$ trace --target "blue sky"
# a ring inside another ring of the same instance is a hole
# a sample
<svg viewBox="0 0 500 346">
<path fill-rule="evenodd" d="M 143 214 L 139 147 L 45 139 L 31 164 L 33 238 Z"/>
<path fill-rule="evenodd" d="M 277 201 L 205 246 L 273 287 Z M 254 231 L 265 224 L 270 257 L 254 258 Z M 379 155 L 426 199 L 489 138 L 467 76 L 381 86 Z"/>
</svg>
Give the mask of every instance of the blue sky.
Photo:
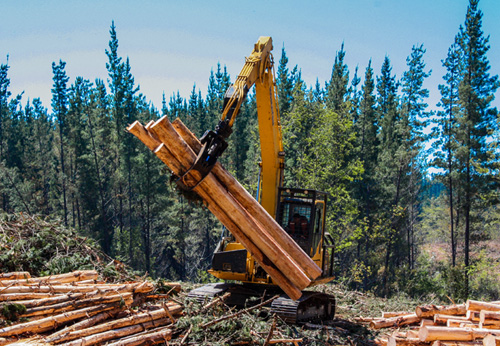
<svg viewBox="0 0 500 346">
<path fill-rule="evenodd" d="M 6 63 L 9 54 L 11 93 L 16 95 L 24 91 L 23 102 L 40 96 L 44 105 L 50 109 L 52 78 L 51 62 L 65 61 L 71 84 L 78 75 L 94 82 L 95 78 L 107 79 L 105 50 L 108 46 L 110 24 L 115 21 L 119 43 L 119 55 L 129 58 L 136 84 L 140 85 L 140 91 L 157 106 L 161 107 L 162 94 L 169 96 L 178 91 L 184 97 L 188 97 L 195 83 L 205 96 L 211 68 L 216 68 L 218 62 L 227 67 L 233 81 L 259 36 L 273 36 L 275 61 L 279 60 L 283 45 L 289 58 L 289 68 L 298 65 L 307 84 L 312 86 L 318 79 L 322 84 L 329 79 L 336 53 L 344 42 L 347 64 L 352 76 L 357 65 L 362 76 L 370 58 L 377 75 L 386 54 L 391 60 L 394 72 L 399 80 L 406 67 L 406 58 L 411 52 L 412 46 L 423 44 L 427 51 L 424 57 L 427 67 L 432 73 L 425 85 L 431 93 L 428 103 L 432 108 L 439 101 L 438 84 L 442 83 L 443 70 L 441 63 L 460 25 L 464 23 L 468 0 L 395 0 L 251 1 L 199 1 L 195 0 L 161 1 L 55 1 L 3 0 L 0 15 L 0 63 Z M 488 53 L 492 74 L 500 74 L 500 0 L 480 0 L 479 7 L 484 12 L 483 30 L 490 38 L 491 48 Z M 500 102 L 497 98 L 493 104 L 500 108 Z"/>
</svg>

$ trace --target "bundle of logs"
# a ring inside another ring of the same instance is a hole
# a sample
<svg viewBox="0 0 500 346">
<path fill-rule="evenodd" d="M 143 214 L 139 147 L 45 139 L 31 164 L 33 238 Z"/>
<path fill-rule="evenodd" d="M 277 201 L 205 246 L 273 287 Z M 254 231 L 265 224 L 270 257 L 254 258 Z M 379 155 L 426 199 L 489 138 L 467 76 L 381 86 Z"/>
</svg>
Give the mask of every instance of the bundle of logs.
<svg viewBox="0 0 500 346">
<path fill-rule="evenodd" d="M 66 346 L 87 345 L 133 345 L 146 344 L 151 345 L 165 342 L 172 337 L 171 326 L 182 313 L 182 306 L 170 298 L 172 292 L 181 290 L 179 284 L 168 284 L 172 291 L 155 295 L 153 283 L 145 281 L 130 282 L 121 284 L 109 284 L 98 280 L 97 271 L 76 271 L 70 273 L 32 278 L 28 272 L 20 272 L 0 274 L 0 345 L 62 345 Z"/>
<path fill-rule="evenodd" d="M 368 322 L 373 329 L 390 328 L 396 329 L 389 337 L 382 337 L 376 340 L 379 345 L 407 345 L 460 346 L 480 345 L 491 346 L 500 345 L 500 302 L 488 302 L 469 300 L 465 303 L 444 306 L 430 305 L 418 306 L 415 312 L 384 312 L 381 318 L 358 318 L 357 322 Z M 407 331 L 401 331 L 402 326 Z"/>
<path fill-rule="evenodd" d="M 321 276 L 321 270 L 314 262 L 246 190 L 241 186 L 237 180 L 218 163 L 214 167 L 210 173 L 203 179 L 198 171 L 191 169 L 202 146 L 194 134 L 178 119 L 171 123 L 166 116 L 156 121 L 152 121 L 144 126 L 136 121 L 126 129 L 138 138 L 166 164 L 175 176 L 180 177 L 183 186 L 189 188 L 200 197 L 208 208 L 252 255 L 258 263 L 272 279 L 291 299 L 297 299 L 301 297 L 303 289 L 309 286 L 313 280 Z"/>
</svg>

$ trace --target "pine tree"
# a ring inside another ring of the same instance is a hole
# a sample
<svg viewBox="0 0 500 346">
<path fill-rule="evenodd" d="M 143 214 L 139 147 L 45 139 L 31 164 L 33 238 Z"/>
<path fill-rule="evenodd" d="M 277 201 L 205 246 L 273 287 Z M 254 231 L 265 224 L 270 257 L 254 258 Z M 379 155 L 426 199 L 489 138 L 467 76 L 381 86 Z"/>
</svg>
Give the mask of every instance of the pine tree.
<svg viewBox="0 0 500 346">
<path fill-rule="evenodd" d="M 90 204 L 95 211 L 95 190 L 91 188 L 91 184 L 89 180 L 91 177 L 87 170 L 90 165 L 88 147 L 89 149 L 88 139 L 85 126 L 87 116 L 91 111 L 91 94 L 92 84 L 81 77 L 77 77 L 74 83 L 70 88 L 68 98 L 69 103 L 68 116 L 68 140 L 69 172 L 68 177 L 71 196 L 72 216 L 73 226 L 82 229 L 82 225 L 88 225 L 88 220 L 81 220 L 84 216 L 81 204 L 91 202 L 87 209 L 90 209 Z"/>
<path fill-rule="evenodd" d="M 118 200 L 113 199 L 115 214 L 115 219 L 122 242 L 127 243 L 119 245 L 121 251 L 127 253 L 129 261 L 133 261 L 133 244 L 134 234 L 138 230 L 133 226 L 134 218 L 132 205 L 134 193 L 132 189 L 132 176 L 136 142 L 131 136 L 125 133 L 126 126 L 137 119 L 137 93 L 140 89 L 135 84 L 131 71 L 130 63 L 128 58 L 122 63 L 122 58 L 118 56 L 118 42 L 115 25 L 113 21 L 110 32 L 109 50 L 105 50 L 109 60 L 106 66 L 110 78 L 108 82 L 112 99 L 111 104 L 112 117 L 115 123 L 115 128 L 113 148 L 115 156 L 115 165 L 113 169 L 114 179 L 115 196 L 118 196 Z M 103 249 L 107 252 L 111 251 L 114 236 L 113 232 L 103 239 Z"/>
<path fill-rule="evenodd" d="M 401 121 L 398 109 L 399 100 L 397 94 L 399 85 L 396 81 L 396 77 L 391 75 L 392 71 L 389 58 L 386 56 L 383 63 L 380 77 L 377 77 L 378 104 L 377 111 L 378 121 L 380 125 L 379 136 L 378 164 L 376 178 L 381 192 L 376 196 L 377 204 L 384 207 L 380 211 L 379 217 L 385 225 L 383 235 L 385 242 L 385 249 L 384 270 L 382 280 L 382 288 L 387 296 L 389 292 L 388 281 L 394 270 L 394 252 L 400 240 L 398 234 L 404 217 L 401 204 L 404 174 L 404 153 L 401 149 Z"/>
<path fill-rule="evenodd" d="M 205 110 L 204 103 L 201 95 L 201 91 L 196 92 L 196 85 L 193 85 L 192 91 L 190 95 L 188 106 L 188 112 L 189 114 L 188 121 L 186 121 L 186 125 L 197 137 L 201 137 L 203 135 L 203 131 L 200 127 L 200 124 L 198 120 L 204 118 L 204 114 Z"/>
<path fill-rule="evenodd" d="M 326 106 L 341 115 L 345 116 L 349 108 L 348 104 L 346 102 L 348 98 L 349 71 L 347 66 L 344 62 L 345 54 L 343 42 L 340 50 L 336 55 L 331 77 L 329 82 L 326 87 L 326 93 L 325 97 L 326 101 Z"/>
<path fill-rule="evenodd" d="M 459 87 L 459 98 L 463 114 L 459 121 L 460 132 L 458 138 L 461 147 L 457 157 L 460 167 L 460 178 L 465 194 L 463 204 L 463 208 L 465 223 L 465 244 L 464 249 L 467 293 L 468 295 L 468 273 L 470 262 L 471 212 L 473 212 L 474 204 L 483 193 L 487 192 L 492 182 L 493 156 L 489 140 L 496 125 L 497 109 L 490 106 L 499 85 L 498 76 L 490 76 L 489 72 L 490 66 L 486 54 L 489 49 L 489 37 L 484 37 L 482 30 L 482 13 L 478 8 L 479 0 L 470 0 L 464 26 L 459 29 L 458 40 L 462 54 L 464 66 L 463 73 Z"/>
<path fill-rule="evenodd" d="M 8 77 L 9 64 L 1 64 L 0 67 L 0 162 L 4 157 L 4 126 L 6 120 L 8 116 L 8 101 L 12 93 L 8 90 L 10 84 L 10 80 Z"/>
<path fill-rule="evenodd" d="M 377 206 L 375 202 L 375 197 L 377 194 L 377 181 L 375 177 L 378 160 L 379 140 L 377 136 L 378 126 L 376 109 L 375 86 L 373 71 L 370 60 L 365 72 L 364 83 L 361 89 L 361 94 L 357 118 L 354 118 L 354 122 L 353 127 L 356 134 L 356 155 L 362 163 L 363 167 L 363 171 L 359 178 L 354 181 L 354 195 L 358 204 L 358 219 L 359 229 L 357 243 L 357 251 L 356 256 L 363 264 L 364 268 L 370 268 L 369 262 L 373 256 L 369 254 L 374 245 L 370 239 L 375 232 L 376 216 L 378 212 Z M 365 269 L 362 280 L 365 289 L 367 289 L 369 272 Z"/>
<path fill-rule="evenodd" d="M 65 162 L 65 144 L 67 140 L 68 128 L 67 130 L 68 122 L 67 118 L 68 106 L 68 93 L 67 84 L 70 78 L 66 76 L 65 67 L 66 63 L 60 60 L 59 64 L 52 63 L 53 77 L 54 84 L 52 90 L 52 107 L 55 118 L 56 118 L 59 131 L 59 141 L 60 175 L 63 198 L 63 218 L 65 225 L 68 225 L 67 191 L 67 182 Z"/>
<path fill-rule="evenodd" d="M 126 213 L 127 213 L 128 247 L 128 255 L 130 263 L 133 264 L 135 260 L 134 249 L 137 245 L 133 243 L 139 238 L 139 228 L 136 226 L 134 209 L 133 207 L 135 195 L 135 191 L 133 191 L 133 173 L 134 169 L 133 164 L 135 160 L 137 141 L 130 135 L 128 135 L 123 137 L 123 144 L 125 148 L 124 154 L 125 156 L 124 160 L 125 166 L 123 169 L 127 178 L 127 200 L 128 204 Z M 126 115 L 125 119 L 126 123 L 122 130 L 129 124 L 131 124 L 137 119 L 138 113 L 137 106 L 138 98 L 136 95 L 140 88 L 135 86 L 135 80 L 131 73 L 131 68 L 128 56 L 123 69 L 124 91 L 124 110 Z"/>
<path fill-rule="evenodd" d="M 8 108 L 8 101 L 12 93 L 8 89 L 10 84 L 10 80 L 8 77 L 8 72 L 9 68 L 8 64 L 1 64 L 0 67 L 0 162 L 3 162 L 4 158 L 5 144 L 5 136 L 4 134 L 6 126 L 6 122 L 9 117 Z M 7 196 L 3 190 L 0 198 L 2 198 L 2 202 L 1 206 L 3 210 L 7 210 Z"/>
<path fill-rule="evenodd" d="M 416 220 L 418 213 L 420 191 L 424 158 L 420 156 L 423 149 L 423 144 L 426 138 L 423 131 L 430 114 L 426 111 L 427 105 L 424 100 L 429 96 L 428 90 L 422 87 L 426 77 L 430 77 L 430 72 L 425 72 L 425 64 L 423 57 L 425 50 L 422 45 L 418 46 L 413 46 L 411 55 L 407 59 L 408 70 L 403 74 L 402 83 L 402 108 L 401 113 L 404 120 L 403 141 L 402 145 L 406 154 L 405 165 L 406 163 L 407 193 L 406 207 L 407 211 L 406 232 L 408 267 L 414 269 L 416 251 L 415 246 L 415 236 L 414 232 Z"/>
<path fill-rule="evenodd" d="M 94 237 L 101 240 L 101 246 L 103 246 L 105 240 L 109 242 L 109 238 L 113 233 L 113 211 L 112 204 L 108 202 L 113 200 L 113 187 L 114 153 L 109 149 L 113 147 L 109 140 L 114 132 L 113 129 L 113 121 L 109 107 L 109 100 L 103 80 L 95 80 L 95 87 L 92 91 L 91 96 L 91 102 L 92 106 L 86 117 L 86 132 L 89 149 L 91 172 L 89 168 L 88 174 L 92 177 L 87 177 L 95 186 L 89 190 L 98 190 L 93 199 L 96 204 L 93 208 L 97 208 L 93 217 L 94 221 L 91 224 L 89 230 Z"/>
<path fill-rule="evenodd" d="M 19 150 L 17 156 L 20 164 L 16 168 L 22 179 L 20 186 L 25 196 L 26 204 L 29 204 L 29 209 L 34 212 L 48 215 L 53 209 L 53 202 L 51 199 L 51 187 L 56 185 L 54 165 L 55 158 L 53 149 L 53 124 L 48 115 L 46 110 L 42 105 L 40 99 L 35 98 L 32 105 L 28 99 L 24 111 L 18 110 L 18 118 L 17 133 L 15 133 Z"/>
<path fill-rule="evenodd" d="M 456 174 L 457 168 L 456 164 L 457 134 L 458 119 L 460 110 L 459 97 L 459 88 L 462 72 L 462 60 L 460 48 L 456 40 L 448 50 L 447 58 L 442 62 L 447 72 L 443 78 L 446 84 L 439 85 L 439 89 L 441 94 L 441 100 L 438 106 L 442 106 L 443 110 L 438 112 L 435 122 L 436 126 L 430 136 L 437 139 L 433 144 L 435 160 L 434 158 L 433 165 L 438 168 L 443 169 L 442 180 L 447 188 L 448 196 L 451 253 L 452 267 L 456 266 L 457 240 L 456 229 L 459 225 L 460 215 L 457 203 L 461 195 L 460 188 L 456 183 Z"/>
<path fill-rule="evenodd" d="M 108 57 L 108 63 L 106 63 L 109 78 L 108 83 L 110 90 L 111 105 L 112 118 L 114 122 L 114 131 L 110 147 L 114 154 L 114 165 L 109 174 L 113 174 L 114 196 L 118 196 L 118 202 L 115 197 L 112 200 L 114 212 L 114 221 L 117 225 L 118 230 L 121 235 L 124 231 L 124 190 L 125 180 L 121 169 L 124 154 L 123 141 L 123 129 L 126 125 L 125 120 L 126 115 L 124 109 L 125 94 L 124 87 L 124 65 L 121 57 L 118 56 L 118 42 L 116 28 L 113 20 L 110 30 L 109 50 L 105 50 Z M 112 247 L 114 235 L 114 230 L 110 230 L 112 232 L 101 239 L 103 250 L 110 255 Z"/>
<path fill-rule="evenodd" d="M 359 158 L 363 162 L 364 170 L 363 178 L 364 192 L 360 192 L 361 197 L 365 202 L 363 207 L 365 216 L 370 215 L 370 206 L 367 204 L 371 201 L 370 192 L 375 186 L 373 179 L 374 175 L 374 171 L 377 163 L 377 154 L 379 142 L 377 136 L 378 125 L 376 111 L 376 101 L 374 93 L 375 86 L 374 82 L 373 71 L 370 60 L 365 72 L 364 84 L 362 87 L 362 95 L 360 103 L 358 119 L 354 123 L 354 127 L 357 135 Z"/>
<path fill-rule="evenodd" d="M 52 196 L 53 188 L 56 184 L 56 176 L 55 172 L 56 168 L 54 164 L 56 157 L 54 150 L 54 137 L 53 124 L 47 112 L 39 98 L 33 99 L 33 107 L 32 111 L 33 117 L 33 134 L 32 138 L 33 144 L 33 152 L 30 153 L 31 156 L 38 159 L 31 161 L 33 165 L 33 180 L 36 185 L 35 192 L 36 207 L 39 212 L 44 215 L 50 215 L 54 210 L 54 204 L 52 200 Z"/>
<path fill-rule="evenodd" d="M 277 73 L 277 78 L 276 83 L 278 91 L 278 102 L 280 113 L 281 115 L 286 117 L 286 113 L 290 112 L 293 100 L 293 78 L 291 75 L 287 66 L 288 62 L 288 58 L 286 55 L 285 49 L 283 46 L 282 50 L 278 68 Z"/>
</svg>

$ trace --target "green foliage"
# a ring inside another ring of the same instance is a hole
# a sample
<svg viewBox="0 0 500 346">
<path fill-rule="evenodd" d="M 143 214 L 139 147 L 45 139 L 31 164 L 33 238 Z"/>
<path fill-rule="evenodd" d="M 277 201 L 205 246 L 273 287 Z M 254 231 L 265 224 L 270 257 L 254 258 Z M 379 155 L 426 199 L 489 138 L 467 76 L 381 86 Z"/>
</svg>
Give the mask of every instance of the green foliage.
<svg viewBox="0 0 500 346">
<path fill-rule="evenodd" d="M 99 250 L 94 240 L 80 236 L 74 229 L 64 227 L 60 221 L 36 216 L 28 216 L 24 214 L 9 214 L 1 213 L 0 219 L 0 266 L 5 272 L 22 271 L 28 271 L 33 276 L 43 276 L 68 272 L 76 270 L 97 269 L 104 277 L 112 279 L 128 274 L 115 267 L 112 260 Z"/>
<path fill-rule="evenodd" d="M 479 253 L 473 260 L 468 273 L 470 277 L 470 286 L 471 296 L 487 301 L 497 301 L 500 297 L 500 262 L 498 258 L 492 260 L 492 254 L 483 249 Z"/>
<path fill-rule="evenodd" d="M 496 137 L 491 135 L 498 129 L 497 118 L 498 110 L 490 105 L 500 84 L 497 76 L 490 76 L 489 71 L 490 67 L 486 54 L 489 49 L 489 38 L 482 33 L 482 13 L 478 7 L 479 0 L 470 0 L 464 24 L 459 30 L 443 64 L 447 72 L 444 77 L 445 83 L 439 87 L 442 96 L 440 105 L 444 110 L 439 112 L 434 133 L 441 136 L 434 145 L 436 159 L 434 161 L 435 166 L 444 169 L 440 174 L 440 179 L 447 186 L 449 217 L 451 235 L 452 265 L 456 265 L 458 229 L 463 227 L 464 247 L 463 262 L 466 268 L 465 272 L 466 294 L 470 294 L 468 285 L 471 268 L 471 243 L 485 237 L 485 233 L 477 217 L 491 205 L 498 203 L 498 198 L 485 198 L 496 195 L 498 187 L 495 177 L 498 165 Z"/>
<path fill-rule="evenodd" d="M 13 303 L 5 303 L 0 306 L 2 307 L 1 308 L 0 313 L 7 322 L 15 322 L 19 320 L 19 315 L 26 313 L 26 309 L 25 305 L 21 304 Z"/>
<path fill-rule="evenodd" d="M 438 179 L 446 194 L 431 199 L 424 189 L 432 178 L 425 176 L 424 128 L 429 116 L 425 80 L 431 73 L 425 69 L 423 45 L 413 46 L 407 60 L 407 69 L 399 80 L 393 75 L 390 58 L 386 56 L 377 76 L 369 61 L 362 86 L 356 70 L 351 81 L 343 43 L 334 60 L 330 80 L 322 87 L 318 80 L 314 87 L 308 87 L 302 79 L 300 67 L 288 68 L 288 58 L 283 47 L 277 71 L 277 90 L 285 152 L 285 186 L 318 189 L 329 193 L 327 230 L 335 239 L 337 278 L 347 286 L 389 296 L 398 294 L 423 295 L 431 291 L 441 298 L 450 293 L 456 300 L 465 298 L 464 278 L 470 278 L 469 294 L 493 298 L 498 290 L 495 274 L 496 260 L 487 265 L 492 255 L 488 241 L 498 239 L 498 187 L 494 175 L 498 167 L 496 122 L 497 110 L 490 105 L 499 84 L 497 76 L 489 76 L 488 40 L 481 31 L 482 14 L 476 0 L 471 0 L 464 25 L 459 31 L 444 63 L 447 72 L 440 90 L 442 97 L 433 136 L 438 138 L 434 145 L 434 166 L 444 171 Z M 58 219 L 74 229 L 62 228 L 60 222 L 38 221 L 36 232 L 23 229 L 15 236 L 2 229 L 0 235 L 2 269 L 14 270 L 24 266 L 35 273 L 53 273 L 99 266 L 105 275 L 116 275 L 115 265 L 103 266 L 99 259 L 110 255 L 138 270 L 157 277 L 207 282 L 216 280 L 206 273 L 222 226 L 209 212 L 186 195 L 179 195 L 169 182 L 170 174 L 160 160 L 124 129 L 136 120 L 146 123 L 162 116 L 181 119 L 198 137 L 215 127 L 221 115 L 224 94 L 232 79 L 220 63 L 210 74 L 206 96 L 194 85 L 188 100 L 175 91 L 159 112 L 141 93 L 135 84 L 130 59 L 120 56 L 117 31 L 113 21 L 106 51 L 108 80 L 91 82 L 78 76 L 70 86 L 63 60 L 53 64 L 52 114 L 48 113 L 38 98 L 22 106 L 22 94 L 13 98 L 9 90 L 8 65 L 0 65 L 0 207 L 23 225 L 29 218 L 15 213 L 38 214 Z M 257 189 L 260 154 L 255 94 L 250 90 L 248 99 L 243 104 L 221 163 L 254 195 Z M 226 340 L 240 325 L 227 322 L 224 326 Z M 453 260 L 449 263 L 443 240 L 451 245 Z M 89 250 L 99 243 L 106 256 Z M 466 263 L 466 268 L 455 264 L 455 258 Z M 432 245 L 437 253 L 428 255 Z"/>
</svg>

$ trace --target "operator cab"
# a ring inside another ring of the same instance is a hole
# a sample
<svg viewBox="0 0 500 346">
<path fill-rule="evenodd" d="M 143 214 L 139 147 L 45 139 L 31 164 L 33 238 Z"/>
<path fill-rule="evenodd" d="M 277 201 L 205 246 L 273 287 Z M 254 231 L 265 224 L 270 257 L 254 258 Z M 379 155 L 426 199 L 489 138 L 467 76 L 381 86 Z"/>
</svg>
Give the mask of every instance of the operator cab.
<svg viewBox="0 0 500 346">
<path fill-rule="evenodd" d="M 308 255 L 312 257 L 317 253 L 324 230 L 324 215 L 326 203 L 326 194 L 322 192 L 314 190 L 300 189 L 280 188 L 277 211 L 277 221 L 282 227 L 300 246 Z"/>
</svg>

